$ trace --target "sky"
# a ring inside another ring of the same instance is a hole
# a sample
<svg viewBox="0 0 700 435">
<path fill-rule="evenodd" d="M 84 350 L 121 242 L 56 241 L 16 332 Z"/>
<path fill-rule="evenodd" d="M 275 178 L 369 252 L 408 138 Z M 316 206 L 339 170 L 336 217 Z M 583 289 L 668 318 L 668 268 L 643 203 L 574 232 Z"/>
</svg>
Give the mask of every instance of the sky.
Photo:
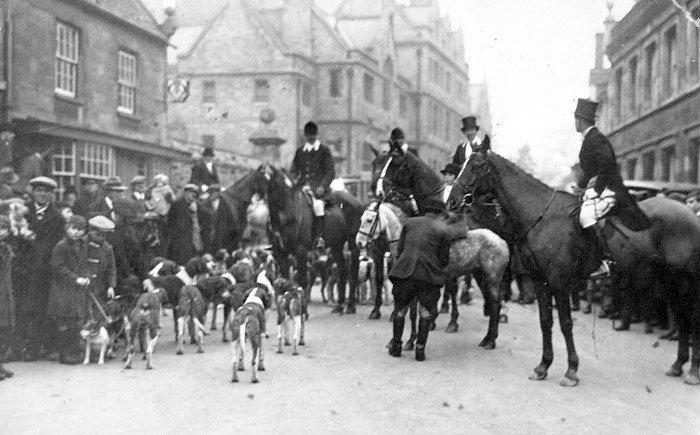
<svg viewBox="0 0 700 435">
<path fill-rule="evenodd" d="M 535 174 L 545 181 L 552 183 L 569 173 L 570 166 L 576 162 L 582 139 L 574 129 L 573 114 L 578 97 L 591 98 L 588 81 L 590 69 L 594 66 L 595 32 L 603 32 L 603 22 L 608 13 L 605 0 L 440 0 L 441 11 L 450 17 L 453 27 L 460 27 L 464 33 L 466 57 L 470 70 L 470 78 L 473 83 L 485 82 L 488 86 L 490 108 L 493 126 L 492 148 L 507 157 L 514 158 L 522 145 L 529 144 L 537 167 Z M 628 12 L 634 2 L 630 0 L 615 0 L 612 15 L 619 20 Z"/>
</svg>

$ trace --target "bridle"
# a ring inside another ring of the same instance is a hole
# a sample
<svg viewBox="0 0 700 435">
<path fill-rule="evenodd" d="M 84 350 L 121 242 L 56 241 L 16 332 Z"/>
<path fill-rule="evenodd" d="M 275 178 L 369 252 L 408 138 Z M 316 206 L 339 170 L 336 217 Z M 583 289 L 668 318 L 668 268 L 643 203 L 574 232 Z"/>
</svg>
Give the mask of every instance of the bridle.
<svg viewBox="0 0 700 435">
<path fill-rule="evenodd" d="M 464 208 L 473 206 L 475 201 L 475 193 L 480 186 L 480 184 L 486 176 L 490 175 L 492 169 L 490 163 L 486 160 L 477 176 L 467 186 L 460 181 L 459 176 L 464 170 L 467 163 L 465 163 L 454 183 L 465 192 L 459 205 L 459 210 L 463 210 Z M 494 206 L 496 204 L 488 204 Z"/>
<path fill-rule="evenodd" d="M 358 233 L 362 235 L 367 237 L 368 241 L 367 244 L 369 245 L 375 243 L 376 238 L 374 237 L 378 229 L 380 234 L 382 230 L 381 228 L 380 205 L 385 201 L 381 199 L 372 203 L 367 207 L 366 211 L 370 211 L 374 213 L 374 217 L 371 225 L 368 231 L 362 231 L 362 224 L 358 230 Z M 394 243 L 399 241 L 399 239 L 394 240 L 387 240 L 388 244 Z M 371 205 L 375 204 L 373 208 Z"/>
</svg>

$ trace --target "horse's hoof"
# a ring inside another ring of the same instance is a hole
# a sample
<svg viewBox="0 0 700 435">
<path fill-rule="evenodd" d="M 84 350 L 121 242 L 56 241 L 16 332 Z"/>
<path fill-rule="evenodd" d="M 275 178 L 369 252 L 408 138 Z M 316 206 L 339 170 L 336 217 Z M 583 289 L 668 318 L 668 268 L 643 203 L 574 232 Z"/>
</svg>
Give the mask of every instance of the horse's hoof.
<svg viewBox="0 0 700 435">
<path fill-rule="evenodd" d="M 689 385 L 700 385 L 700 377 L 698 373 L 697 372 L 693 373 L 692 369 L 691 371 L 685 378 L 684 382 Z"/>
<path fill-rule="evenodd" d="M 128 365 L 123 368 L 126 370 L 130 370 L 132 368 L 131 365 Z"/>
<path fill-rule="evenodd" d="M 545 372 L 544 374 L 535 372 L 527 378 L 530 380 L 535 381 L 541 381 L 546 379 L 547 378 L 547 374 Z"/>
<path fill-rule="evenodd" d="M 496 344 L 495 340 L 488 338 L 484 338 L 479 344 L 480 347 L 484 347 L 485 350 L 491 350 L 495 349 L 496 345 Z"/>
<path fill-rule="evenodd" d="M 257 378 L 255 378 L 251 380 L 251 383 L 255 384 L 260 382 L 259 381 Z"/>
<path fill-rule="evenodd" d="M 381 314 L 380 311 L 375 309 L 374 311 L 373 309 L 368 318 L 370 320 L 377 320 L 381 318 Z"/>
<path fill-rule="evenodd" d="M 445 332 L 448 333 L 456 333 L 458 330 L 458 324 L 455 322 L 450 322 L 447 326 Z"/>
<path fill-rule="evenodd" d="M 261 364 L 260 363 L 258 370 L 259 371 L 263 371 L 267 370 L 265 368 L 265 366 L 264 366 Z"/>
<path fill-rule="evenodd" d="M 197 344 L 197 341 L 195 339 L 191 339 L 190 342 L 191 345 L 196 344 Z"/>
<path fill-rule="evenodd" d="M 239 381 L 239 379 L 237 378 L 233 378 L 231 382 L 234 383 L 238 383 Z"/>
<path fill-rule="evenodd" d="M 676 377 L 680 377 L 683 373 L 683 372 L 682 368 L 678 368 L 673 366 L 665 373 L 667 375 L 665 376 Z"/>
<path fill-rule="evenodd" d="M 276 353 L 278 354 L 282 354 L 284 352 L 280 349 L 278 349 Z"/>
<path fill-rule="evenodd" d="M 404 345 L 403 349 L 407 351 L 411 351 L 415 349 L 414 348 L 415 346 L 413 342 L 408 342 Z"/>
<path fill-rule="evenodd" d="M 346 309 L 345 310 L 345 314 L 356 314 L 356 307 L 353 305 L 348 305 Z"/>
<path fill-rule="evenodd" d="M 150 365 L 147 365 L 146 368 L 147 370 L 151 370 L 154 368 Z"/>
<path fill-rule="evenodd" d="M 499 323 L 506 324 L 507 324 L 509 320 L 507 315 L 505 314 L 501 314 L 499 317 Z"/>
<path fill-rule="evenodd" d="M 204 353 L 203 348 L 202 350 L 201 348 L 197 350 L 198 355 L 199 354 Z"/>
<path fill-rule="evenodd" d="M 183 355 L 183 351 L 181 350 L 177 350 L 176 355 Z"/>
<path fill-rule="evenodd" d="M 576 377 L 572 378 L 568 377 L 565 377 L 559 384 L 564 387 L 574 387 L 578 385 L 580 380 Z"/>
<path fill-rule="evenodd" d="M 238 371 L 245 371 L 244 367 L 243 366 L 239 366 L 238 369 Z"/>
<path fill-rule="evenodd" d="M 616 325 L 613 329 L 616 331 L 626 331 L 630 329 L 630 325 L 627 323 L 621 323 L 620 325 Z"/>
<path fill-rule="evenodd" d="M 343 306 L 341 305 L 337 305 L 332 308 L 331 313 L 338 314 L 342 314 L 343 312 Z"/>
<path fill-rule="evenodd" d="M 299 341 L 298 345 L 301 346 L 305 346 L 305 342 L 303 339 Z"/>
<path fill-rule="evenodd" d="M 290 346 L 290 342 L 289 341 L 285 341 L 284 344 L 284 346 Z"/>
<path fill-rule="evenodd" d="M 299 355 L 298 351 L 294 351 L 293 350 L 292 355 L 295 356 Z"/>
<path fill-rule="evenodd" d="M 222 342 L 227 343 L 229 342 L 229 339 L 225 337 L 223 339 L 222 337 Z"/>
</svg>

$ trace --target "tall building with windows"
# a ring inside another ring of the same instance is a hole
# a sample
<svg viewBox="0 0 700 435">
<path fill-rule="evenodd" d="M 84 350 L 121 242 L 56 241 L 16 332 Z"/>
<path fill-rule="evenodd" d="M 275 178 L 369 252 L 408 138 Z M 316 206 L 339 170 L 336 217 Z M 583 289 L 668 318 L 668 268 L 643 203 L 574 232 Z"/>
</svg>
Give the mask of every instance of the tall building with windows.
<svg viewBox="0 0 700 435">
<path fill-rule="evenodd" d="M 437 0 L 414 0 L 405 5 L 389 0 L 213 0 L 209 1 L 177 0 L 175 19 L 178 29 L 169 41 L 175 47 L 171 62 L 171 77 L 190 81 L 190 96 L 187 102 L 170 106 L 170 131 L 180 131 L 188 140 L 251 157 L 252 161 L 265 161 L 282 166 L 290 165 L 295 148 L 301 144 L 303 125 L 313 119 L 320 127 L 320 139 L 332 149 L 338 175 L 369 177 L 373 155 L 370 149 L 387 140 L 392 127 L 400 127 L 406 132 L 407 140 L 434 169 L 441 169 L 449 159 L 460 139 L 461 118 L 470 115 L 469 80 L 462 34 L 451 29 L 449 21 L 441 16 Z M 153 0 L 150 5 L 156 13 L 162 2 Z"/>
<path fill-rule="evenodd" d="M 0 142 L 3 164 L 12 164 L 17 168 L 25 156 L 38 152 L 43 156 L 47 172 L 59 181 L 59 194 L 72 185 L 79 191 L 84 179 L 102 180 L 117 175 L 127 182 L 136 174 L 151 176 L 157 173 L 170 173 L 171 163 L 188 159 L 188 155 L 165 145 L 166 107 L 166 60 L 168 39 L 140 0 L 121 0 L 117 2 L 78 0 L 0 0 L 0 7 L 6 25 L 2 26 L 2 61 L 0 89 Z"/>
<path fill-rule="evenodd" d="M 623 178 L 630 179 L 669 181 L 700 183 L 700 74 L 698 64 L 700 56 L 700 28 L 694 23 L 700 23 L 700 0 L 678 0 L 678 7 L 668 0 L 639 0 L 619 22 L 611 23 L 608 35 L 607 53 L 610 63 L 606 80 L 602 80 L 596 71 L 597 84 L 605 84 L 607 89 L 604 98 L 603 122 L 618 157 Z"/>
</svg>

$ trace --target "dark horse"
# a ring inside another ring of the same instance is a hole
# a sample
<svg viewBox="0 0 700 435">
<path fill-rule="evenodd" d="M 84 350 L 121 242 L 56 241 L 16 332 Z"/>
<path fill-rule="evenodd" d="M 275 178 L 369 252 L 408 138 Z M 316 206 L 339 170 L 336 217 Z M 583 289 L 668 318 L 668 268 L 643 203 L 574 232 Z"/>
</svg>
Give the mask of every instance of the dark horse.
<svg viewBox="0 0 700 435">
<path fill-rule="evenodd" d="M 440 177 L 416 155 L 410 152 L 402 153 L 397 150 L 390 153 L 378 153 L 373 163 L 373 173 L 372 186 L 377 192 L 378 196 L 383 197 L 386 202 L 395 203 L 406 212 L 410 213 L 411 208 L 417 208 L 421 214 L 425 201 L 429 198 L 436 198 L 442 200 L 443 183 Z M 501 308 L 500 285 L 503 278 L 503 270 L 493 273 L 497 268 L 483 263 L 474 265 L 468 268 L 464 268 L 463 273 L 473 272 L 484 297 L 485 305 L 485 313 L 490 317 L 488 334 L 480 345 L 488 349 L 493 349 L 498 335 L 498 325 Z M 459 314 L 455 286 L 449 296 L 452 300 L 452 308 L 451 319 L 448 325 L 448 332 L 456 331 Z M 471 243 L 479 249 L 490 249 L 491 244 Z M 489 239 L 501 239 L 489 230 Z M 375 300 L 375 311 L 379 312 L 379 308 Z M 470 228 L 475 226 L 470 222 L 466 221 Z"/>
<path fill-rule="evenodd" d="M 453 190 L 451 198 L 461 200 L 460 195 L 476 196 L 489 192 L 495 193 L 506 217 L 517 230 L 519 235 L 512 241 L 531 270 L 536 283 L 543 343 L 542 360 L 529 378 L 536 381 L 545 379 L 553 359 L 552 334 L 552 297 L 555 302 L 568 353 L 568 368 L 561 386 L 576 386 L 579 381 L 577 373 L 579 361 L 575 348 L 572 330 L 573 325 L 569 303 L 569 291 L 579 291 L 584 280 L 598 266 L 598 256 L 578 222 L 577 215 L 580 200 L 571 194 L 551 189 L 504 158 L 490 152 L 485 155 L 475 153 L 466 164 L 457 181 L 462 191 Z M 654 197 L 641 202 L 639 206 L 651 220 L 652 226 L 645 231 L 633 232 L 624 227 L 616 216 L 606 218 L 606 230 L 610 235 L 608 243 L 616 263 L 616 269 L 622 274 L 637 270 L 641 264 L 651 266 L 666 279 L 675 280 L 669 296 L 679 324 L 679 344 L 677 358 L 666 375 L 681 376 L 682 367 L 689 359 L 689 340 L 692 334 L 693 352 L 691 367 L 685 383 L 699 385 L 700 347 L 700 309 L 697 284 L 700 261 L 700 223 L 692 212 L 682 204 L 663 198 Z"/>
<path fill-rule="evenodd" d="M 252 171 L 237 181 L 230 187 L 223 191 L 220 197 L 221 201 L 215 216 L 216 235 L 214 248 L 218 249 L 222 248 L 226 249 L 228 253 L 240 248 L 241 239 L 247 224 L 247 209 L 254 194 L 264 195 L 264 184 L 260 178 L 257 171 Z"/>
<path fill-rule="evenodd" d="M 292 180 L 285 172 L 265 163 L 257 171 L 265 180 L 268 203 L 270 210 L 270 234 L 276 259 L 280 262 L 282 274 L 289 273 L 289 255 L 295 256 L 298 273 L 297 280 L 299 285 L 306 289 L 307 297 L 311 295 L 307 271 L 307 254 L 312 248 L 311 224 L 313 217 L 313 212 L 309 201 L 300 189 L 294 187 Z M 333 191 L 333 206 L 327 209 L 323 237 L 338 267 L 338 294 L 337 305 L 333 311 L 340 313 L 356 314 L 356 292 L 358 285 L 359 251 L 354 242 L 364 208 L 356 198 L 346 192 Z M 343 251 L 346 241 L 351 254 L 349 277 L 350 289 L 346 307 L 346 284 L 348 280 L 348 267 L 344 259 Z"/>
</svg>

